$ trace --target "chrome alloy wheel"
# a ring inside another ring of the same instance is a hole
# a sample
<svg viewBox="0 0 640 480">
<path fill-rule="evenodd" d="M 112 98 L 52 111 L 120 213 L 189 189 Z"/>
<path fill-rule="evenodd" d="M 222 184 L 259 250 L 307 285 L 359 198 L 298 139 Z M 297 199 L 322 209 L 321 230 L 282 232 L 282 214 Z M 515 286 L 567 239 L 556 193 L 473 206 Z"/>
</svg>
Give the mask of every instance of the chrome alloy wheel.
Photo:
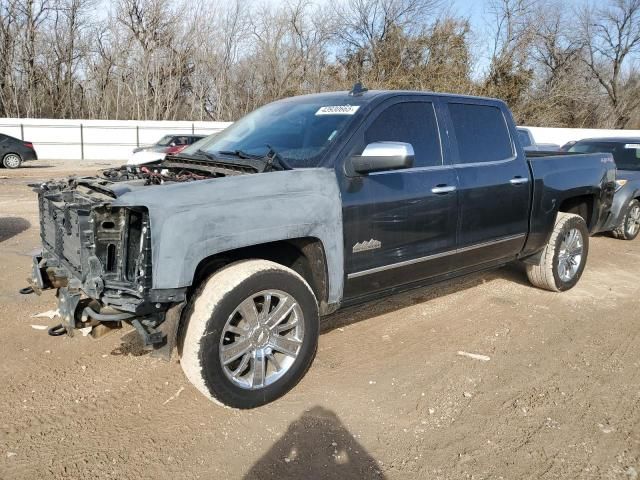
<svg viewBox="0 0 640 480">
<path fill-rule="evenodd" d="M 629 211 L 625 228 L 626 228 L 626 233 L 630 238 L 636 235 L 640 229 L 640 205 L 637 204 L 637 202 L 633 202 L 636 203 L 630 211 Z"/>
<path fill-rule="evenodd" d="M 4 165 L 8 168 L 17 168 L 20 166 L 21 162 L 21 157 L 16 154 L 9 154 L 4 157 L 4 162 L 3 160 Z"/>
<path fill-rule="evenodd" d="M 575 277 L 581 265 L 584 249 L 584 240 L 581 232 L 577 228 L 573 228 L 566 233 L 561 243 L 558 256 L 558 275 L 563 282 L 569 282 Z"/>
<path fill-rule="evenodd" d="M 272 384 L 284 375 L 294 363 L 301 349 L 304 336 L 304 323 L 302 309 L 291 295 L 279 290 L 267 290 L 255 294 L 244 300 L 234 311 L 227 320 L 220 339 L 220 360 L 225 374 L 231 382 L 243 389 L 260 389 Z"/>
</svg>

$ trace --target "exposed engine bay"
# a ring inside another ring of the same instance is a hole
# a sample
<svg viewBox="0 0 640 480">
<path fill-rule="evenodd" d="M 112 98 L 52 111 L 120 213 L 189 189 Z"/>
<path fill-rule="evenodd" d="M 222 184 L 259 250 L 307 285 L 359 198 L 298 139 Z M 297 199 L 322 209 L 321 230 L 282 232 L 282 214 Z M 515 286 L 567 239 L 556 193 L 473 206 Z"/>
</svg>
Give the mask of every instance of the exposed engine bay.
<svg viewBox="0 0 640 480">
<path fill-rule="evenodd" d="M 116 182 L 144 180 L 146 185 L 158 185 L 170 182 L 185 182 L 252 173 L 257 173 L 258 169 L 250 165 L 246 165 L 207 161 L 200 161 L 174 157 L 156 164 L 149 164 L 137 166 L 125 165 L 120 167 L 104 170 L 101 175 L 109 181 Z"/>
<path fill-rule="evenodd" d="M 197 173 L 191 170 L 170 168 L 161 168 L 145 165 L 138 167 L 122 167 L 115 169 L 111 169 L 103 171 L 103 176 L 112 181 L 145 180 L 145 185 L 157 185 L 169 182 L 184 182 L 207 179 L 214 175 Z"/>
<path fill-rule="evenodd" d="M 63 321 L 60 328 L 70 334 L 76 329 L 100 323 L 113 324 L 129 320 L 138 330 L 147 346 L 156 346 L 164 341 L 164 336 L 157 329 L 164 321 L 168 309 L 184 300 L 184 291 L 151 291 L 151 250 L 150 235 L 151 227 L 146 209 L 142 207 L 115 207 L 114 200 L 126 193 L 150 186 L 198 181 L 257 172 L 250 166 L 217 163 L 176 158 L 151 165 L 125 166 L 104 170 L 100 175 L 91 177 L 75 177 L 32 185 L 38 194 L 40 213 L 40 227 L 43 250 L 35 259 L 31 285 L 36 292 L 50 288 L 58 289 L 60 311 Z"/>
</svg>

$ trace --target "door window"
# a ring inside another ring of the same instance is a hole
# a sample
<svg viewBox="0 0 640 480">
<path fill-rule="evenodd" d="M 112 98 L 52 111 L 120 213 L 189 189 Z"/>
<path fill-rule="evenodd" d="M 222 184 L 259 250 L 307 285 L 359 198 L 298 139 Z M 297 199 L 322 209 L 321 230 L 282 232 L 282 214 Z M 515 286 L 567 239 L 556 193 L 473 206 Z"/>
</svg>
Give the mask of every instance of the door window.
<svg viewBox="0 0 640 480">
<path fill-rule="evenodd" d="M 459 163 L 467 164 L 500 161 L 514 157 L 511 139 L 506 121 L 502 112 L 499 108 L 488 105 L 450 103 L 448 107 L 452 121 L 459 153 Z"/>
<path fill-rule="evenodd" d="M 364 134 L 364 144 L 361 151 L 370 143 L 385 141 L 392 141 L 410 143 L 413 147 L 415 155 L 415 167 L 425 167 L 442 165 L 442 158 L 439 133 L 433 104 L 428 102 L 408 102 L 393 105 L 384 110 L 367 128 Z"/>
</svg>

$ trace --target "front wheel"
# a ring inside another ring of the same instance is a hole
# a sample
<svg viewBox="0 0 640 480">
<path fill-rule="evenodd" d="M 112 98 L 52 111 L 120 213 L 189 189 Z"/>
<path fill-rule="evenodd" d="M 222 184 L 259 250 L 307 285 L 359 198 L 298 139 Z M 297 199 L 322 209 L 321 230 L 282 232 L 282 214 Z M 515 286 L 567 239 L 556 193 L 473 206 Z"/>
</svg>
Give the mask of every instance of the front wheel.
<svg viewBox="0 0 640 480">
<path fill-rule="evenodd" d="M 640 232 L 640 201 L 637 199 L 633 199 L 629 204 L 627 208 L 621 224 L 612 232 L 616 238 L 627 240 L 632 240 L 636 238 Z"/>
<path fill-rule="evenodd" d="M 272 262 L 261 260 L 248 260 L 229 265 L 210 277 L 194 297 L 188 310 L 186 331 L 182 342 L 181 365 L 188 379 L 206 396 L 215 402 L 236 408 L 254 408 L 275 400 L 293 388 L 305 374 L 313 361 L 317 347 L 319 332 L 318 306 L 315 296 L 307 282 L 293 270 Z"/>
<path fill-rule="evenodd" d="M 530 281 L 534 286 L 544 289 L 557 292 L 569 290 L 577 284 L 585 268 L 589 249 L 589 234 L 587 226 L 583 218 L 578 215 L 560 212 L 557 217 L 554 229 L 550 238 L 542 253 L 539 265 L 527 265 L 527 275 Z"/>
</svg>

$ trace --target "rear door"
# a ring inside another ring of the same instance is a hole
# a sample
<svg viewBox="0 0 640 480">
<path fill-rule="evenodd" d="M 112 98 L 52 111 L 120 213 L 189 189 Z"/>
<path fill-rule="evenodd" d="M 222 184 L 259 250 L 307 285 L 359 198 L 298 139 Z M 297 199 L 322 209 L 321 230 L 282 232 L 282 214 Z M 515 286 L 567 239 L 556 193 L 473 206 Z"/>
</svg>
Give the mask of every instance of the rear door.
<svg viewBox="0 0 640 480">
<path fill-rule="evenodd" d="M 528 229 L 531 184 L 529 168 L 522 152 L 516 147 L 515 130 L 509 128 L 510 113 L 500 103 L 477 99 L 451 99 L 446 102 L 451 131 L 454 160 L 459 183 L 458 251 L 454 268 L 466 268 L 516 256 L 524 246 Z"/>
<path fill-rule="evenodd" d="M 372 112 L 347 145 L 347 157 L 361 154 L 367 144 L 382 141 L 410 142 L 415 152 L 415 165 L 410 169 L 375 172 L 365 175 L 350 175 L 338 171 L 342 197 L 347 280 L 344 298 L 352 298 L 445 273 L 450 269 L 450 254 L 456 247 L 457 185 L 455 170 L 444 162 L 447 142 L 441 139 L 436 112 L 440 107 L 433 98 L 425 96 L 396 97 L 385 102 Z"/>
</svg>

